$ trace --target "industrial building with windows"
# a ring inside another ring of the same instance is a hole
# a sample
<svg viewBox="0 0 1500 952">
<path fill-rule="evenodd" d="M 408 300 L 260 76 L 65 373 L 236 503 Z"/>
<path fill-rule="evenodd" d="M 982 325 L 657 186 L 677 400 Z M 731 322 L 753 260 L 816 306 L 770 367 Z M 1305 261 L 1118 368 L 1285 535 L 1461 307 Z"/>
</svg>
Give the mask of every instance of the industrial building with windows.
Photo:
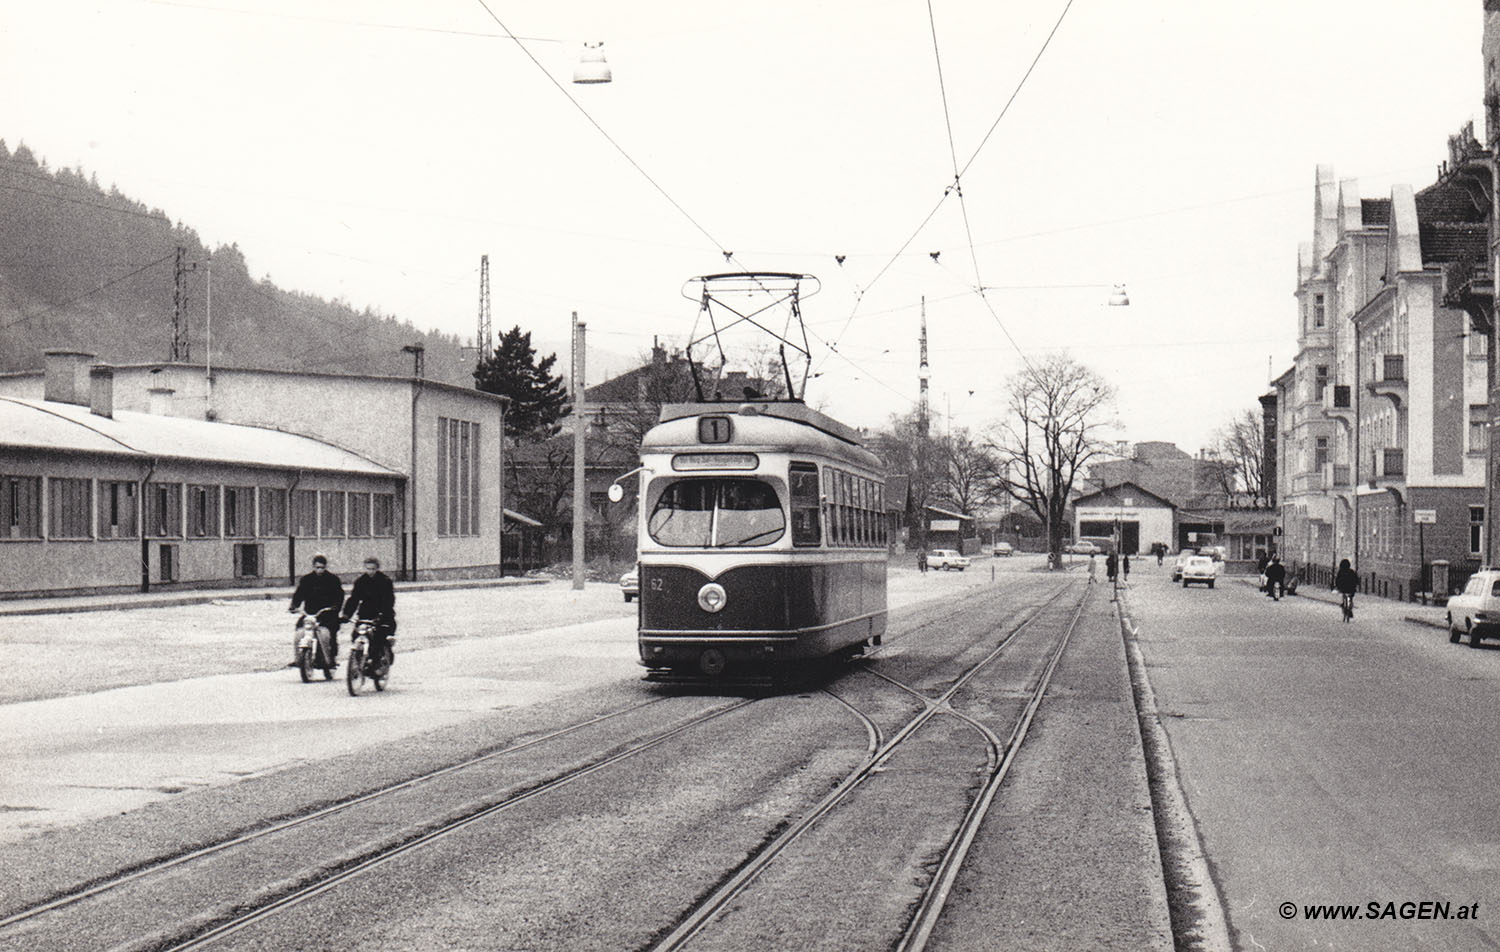
<svg viewBox="0 0 1500 952">
<path fill-rule="evenodd" d="M 52 352 L 44 372 L 0 375 L 0 597 L 169 587 L 287 584 L 320 551 L 338 568 L 353 568 L 371 554 L 400 578 L 498 575 L 501 568 L 500 474 L 504 400 L 499 396 L 416 379 L 193 367 L 179 364 L 112 367 L 95 364 L 92 355 Z"/>
</svg>

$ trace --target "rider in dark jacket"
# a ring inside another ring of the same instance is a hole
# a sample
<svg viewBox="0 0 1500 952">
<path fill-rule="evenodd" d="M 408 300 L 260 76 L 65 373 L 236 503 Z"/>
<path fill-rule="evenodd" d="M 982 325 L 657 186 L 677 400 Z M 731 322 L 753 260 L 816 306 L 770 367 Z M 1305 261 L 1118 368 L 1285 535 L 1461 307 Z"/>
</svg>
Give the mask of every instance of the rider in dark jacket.
<svg viewBox="0 0 1500 952">
<path fill-rule="evenodd" d="M 319 618 L 318 622 L 328 628 L 330 635 L 330 645 L 334 662 L 337 658 L 338 646 L 337 634 L 340 626 L 339 611 L 344 599 L 342 584 L 338 576 L 327 571 L 327 557 L 319 553 L 312 559 L 312 571 L 301 578 L 292 596 L 289 612 L 297 613 L 299 607 L 308 614 Z"/>
<path fill-rule="evenodd" d="M 381 572 L 379 560 L 371 556 L 363 563 L 364 573 L 355 580 L 350 595 L 343 608 L 343 618 L 346 622 L 357 613 L 363 619 L 376 621 L 372 634 L 369 657 L 375 659 L 386 658 L 386 649 L 390 647 L 393 661 L 393 647 L 389 643 L 396 633 L 395 602 L 394 586 L 390 578 Z"/>
</svg>

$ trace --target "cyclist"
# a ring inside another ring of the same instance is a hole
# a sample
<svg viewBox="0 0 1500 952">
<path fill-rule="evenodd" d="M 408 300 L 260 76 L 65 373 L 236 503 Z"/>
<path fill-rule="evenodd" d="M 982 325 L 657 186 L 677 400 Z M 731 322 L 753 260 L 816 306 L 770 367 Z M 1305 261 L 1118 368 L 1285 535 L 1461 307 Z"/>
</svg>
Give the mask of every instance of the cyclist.
<svg viewBox="0 0 1500 952">
<path fill-rule="evenodd" d="M 338 576 L 327 571 L 328 560 L 321 552 L 312 558 L 312 570 L 301 578 L 292 596 L 289 612 L 296 613 L 300 608 L 329 630 L 330 638 L 331 662 L 336 664 L 338 652 L 339 609 L 344 599 L 342 584 Z"/>
<path fill-rule="evenodd" d="M 383 658 L 385 663 L 393 662 L 393 646 L 391 642 L 396 632 L 396 621 L 394 609 L 395 595 L 392 580 L 380 571 L 380 561 L 372 556 L 363 561 L 363 575 L 356 578 L 342 612 L 342 620 L 347 622 L 357 613 L 361 618 L 375 621 L 368 657 L 374 660 L 374 667 L 381 666 Z"/>
<path fill-rule="evenodd" d="M 1357 572 L 1352 568 L 1349 559 L 1342 559 L 1335 577 L 1334 588 L 1341 593 L 1341 605 L 1343 613 L 1343 620 L 1347 622 L 1352 620 L 1354 596 L 1359 587 L 1359 577 Z"/>
</svg>

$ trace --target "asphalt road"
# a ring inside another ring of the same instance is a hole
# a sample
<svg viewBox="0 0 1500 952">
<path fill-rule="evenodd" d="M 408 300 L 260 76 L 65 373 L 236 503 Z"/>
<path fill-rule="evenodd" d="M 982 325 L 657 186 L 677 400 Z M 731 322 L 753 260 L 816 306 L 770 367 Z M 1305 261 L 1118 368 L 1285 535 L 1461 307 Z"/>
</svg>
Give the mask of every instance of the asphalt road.
<svg viewBox="0 0 1500 952">
<path fill-rule="evenodd" d="M 1371 598 L 1359 598 L 1354 622 L 1345 625 L 1330 601 L 1298 596 L 1274 602 L 1240 580 L 1222 580 L 1214 590 L 1171 585 L 1164 567 L 1137 565 L 1126 596 L 1129 623 L 1135 627 L 1184 791 L 1222 895 L 1235 944 L 1238 949 L 1490 949 L 1500 947 L 1500 813 L 1494 804 L 1500 773 L 1494 742 L 1500 723 L 1500 648 L 1451 645 L 1442 631 L 1401 620 L 1415 609 Z M 1327 921 L 1308 906 L 1350 906 L 1357 918 Z"/>
</svg>

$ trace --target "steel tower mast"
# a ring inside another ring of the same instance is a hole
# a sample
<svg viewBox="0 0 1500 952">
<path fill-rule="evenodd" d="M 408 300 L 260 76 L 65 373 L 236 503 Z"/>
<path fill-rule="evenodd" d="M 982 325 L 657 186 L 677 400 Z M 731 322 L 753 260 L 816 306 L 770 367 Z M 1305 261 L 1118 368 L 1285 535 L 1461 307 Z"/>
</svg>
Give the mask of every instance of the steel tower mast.
<svg viewBox="0 0 1500 952">
<path fill-rule="evenodd" d="M 493 350 L 490 292 L 489 266 L 488 255 L 484 254 L 481 259 L 478 323 L 475 345 L 479 353 L 479 358 L 482 362 Z"/>
</svg>

